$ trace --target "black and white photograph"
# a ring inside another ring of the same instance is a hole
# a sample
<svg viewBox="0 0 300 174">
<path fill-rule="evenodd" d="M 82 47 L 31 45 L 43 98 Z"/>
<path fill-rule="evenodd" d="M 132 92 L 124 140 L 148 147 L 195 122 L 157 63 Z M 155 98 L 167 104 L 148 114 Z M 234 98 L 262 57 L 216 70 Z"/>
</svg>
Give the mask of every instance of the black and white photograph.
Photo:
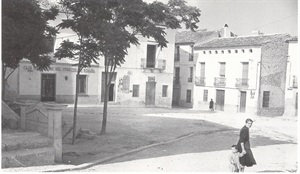
<svg viewBox="0 0 300 174">
<path fill-rule="evenodd" d="M 195 172 L 199 173 L 216 172 L 229 173 L 233 172 L 268 173 L 282 172 L 298 173 L 298 100 L 299 49 L 298 42 L 298 0 L 1 0 L 1 28 L 2 76 L 1 95 L 2 99 L 1 112 L 2 119 L 1 138 L 2 147 L 1 160 L 1 172 L 174 172 Z"/>
</svg>

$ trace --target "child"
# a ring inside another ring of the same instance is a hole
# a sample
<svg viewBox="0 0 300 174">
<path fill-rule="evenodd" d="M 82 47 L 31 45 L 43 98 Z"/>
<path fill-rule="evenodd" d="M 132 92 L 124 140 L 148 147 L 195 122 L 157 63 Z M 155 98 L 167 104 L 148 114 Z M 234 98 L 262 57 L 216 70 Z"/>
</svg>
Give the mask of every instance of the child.
<svg viewBox="0 0 300 174">
<path fill-rule="evenodd" d="M 230 171 L 233 172 L 239 172 L 240 170 L 240 166 L 239 157 L 241 156 L 240 153 L 239 153 L 236 145 L 232 145 L 231 147 L 232 153 L 230 155 Z"/>
</svg>

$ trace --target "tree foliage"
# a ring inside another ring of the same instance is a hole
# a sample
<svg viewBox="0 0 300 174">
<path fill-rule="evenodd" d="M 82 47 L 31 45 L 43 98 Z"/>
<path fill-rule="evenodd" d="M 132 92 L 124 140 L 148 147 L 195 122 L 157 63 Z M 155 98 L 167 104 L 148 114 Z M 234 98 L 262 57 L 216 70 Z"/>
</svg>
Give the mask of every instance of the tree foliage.
<svg viewBox="0 0 300 174">
<path fill-rule="evenodd" d="M 39 70 L 45 70 L 50 67 L 51 61 L 48 53 L 54 51 L 48 48 L 51 48 L 53 43 L 53 37 L 57 32 L 55 28 L 48 25 L 48 20 L 54 20 L 58 12 L 57 8 L 53 7 L 49 9 L 42 9 L 36 0 L 3 0 L 2 3 L 2 64 L 3 68 L 8 67 L 14 69 L 18 67 L 21 60 L 24 58 L 28 59 L 32 64 L 35 67 Z"/>
<path fill-rule="evenodd" d="M 117 66 L 121 66 L 125 61 L 125 57 L 127 54 L 127 50 L 130 46 L 139 44 L 138 35 L 149 38 L 154 38 L 158 44 L 159 47 L 164 48 L 167 44 L 165 28 L 175 29 L 180 28 L 180 24 L 184 23 L 186 28 L 192 30 L 196 29 L 199 21 L 200 12 L 199 8 L 187 6 L 185 1 L 181 0 L 171 0 L 166 4 L 156 1 L 152 3 L 147 3 L 141 0 L 61 0 L 60 3 L 68 17 L 58 26 L 61 28 L 70 28 L 77 34 L 79 41 L 75 43 L 68 41 L 63 42 L 55 55 L 59 58 L 79 58 L 79 67 L 86 67 L 91 66 L 92 61 L 96 63 L 100 56 L 104 57 L 105 67 L 105 94 L 101 135 L 106 132 L 107 108 L 107 98 L 108 88 L 111 82 L 112 76 Z M 86 40 L 90 44 L 88 46 Z"/>
</svg>

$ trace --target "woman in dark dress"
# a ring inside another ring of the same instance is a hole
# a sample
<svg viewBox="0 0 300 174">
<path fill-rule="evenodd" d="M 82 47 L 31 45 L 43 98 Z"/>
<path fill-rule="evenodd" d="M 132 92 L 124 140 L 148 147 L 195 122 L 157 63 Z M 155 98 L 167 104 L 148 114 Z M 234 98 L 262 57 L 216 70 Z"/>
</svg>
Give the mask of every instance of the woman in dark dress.
<svg viewBox="0 0 300 174">
<path fill-rule="evenodd" d="M 241 129 L 240 133 L 240 137 L 237 145 L 238 147 L 238 152 L 240 152 L 243 156 L 239 158 L 241 166 L 241 172 L 243 172 L 245 166 L 250 167 L 254 165 L 256 165 L 256 161 L 255 161 L 254 157 L 250 148 L 249 134 L 249 130 L 251 127 L 253 122 L 254 121 L 250 119 L 246 119 L 246 122 L 245 126 Z"/>
</svg>

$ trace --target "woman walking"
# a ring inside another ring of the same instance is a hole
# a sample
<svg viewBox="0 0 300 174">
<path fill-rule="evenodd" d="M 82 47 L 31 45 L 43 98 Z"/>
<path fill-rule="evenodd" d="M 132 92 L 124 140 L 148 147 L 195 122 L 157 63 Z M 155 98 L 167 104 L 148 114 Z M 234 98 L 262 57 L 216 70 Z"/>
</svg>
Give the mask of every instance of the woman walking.
<svg viewBox="0 0 300 174">
<path fill-rule="evenodd" d="M 257 164 L 256 163 L 256 162 L 253 155 L 250 147 L 249 134 L 249 130 L 251 127 L 253 122 L 254 121 L 248 118 L 245 122 L 246 123 L 244 127 L 241 129 L 240 134 L 239 140 L 237 145 L 238 147 L 238 152 L 242 155 L 239 160 L 240 160 L 241 169 L 240 172 L 244 172 L 244 170 L 245 166 L 250 167 Z"/>
</svg>

